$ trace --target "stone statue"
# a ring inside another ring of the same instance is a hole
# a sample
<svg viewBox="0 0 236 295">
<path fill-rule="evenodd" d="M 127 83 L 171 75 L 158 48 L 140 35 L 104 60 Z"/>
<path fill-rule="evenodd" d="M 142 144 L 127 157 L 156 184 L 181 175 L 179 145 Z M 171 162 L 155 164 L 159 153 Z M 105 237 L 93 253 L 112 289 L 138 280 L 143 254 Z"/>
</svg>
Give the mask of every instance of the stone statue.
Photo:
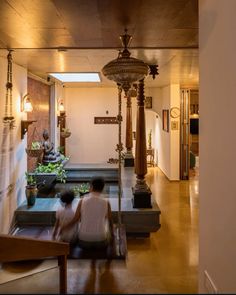
<svg viewBox="0 0 236 295">
<path fill-rule="evenodd" d="M 43 151 L 43 155 L 42 162 L 47 164 L 48 163 L 56 163 L 60 161 L 61 160 L 61 156 L 59 152 L 55 152 L 53 143 L 49 141 L 49 134 L 47 130 L 44 130 L 43 132 L 43 136 L 44 140 L 42 143 Z"/>
</svg>

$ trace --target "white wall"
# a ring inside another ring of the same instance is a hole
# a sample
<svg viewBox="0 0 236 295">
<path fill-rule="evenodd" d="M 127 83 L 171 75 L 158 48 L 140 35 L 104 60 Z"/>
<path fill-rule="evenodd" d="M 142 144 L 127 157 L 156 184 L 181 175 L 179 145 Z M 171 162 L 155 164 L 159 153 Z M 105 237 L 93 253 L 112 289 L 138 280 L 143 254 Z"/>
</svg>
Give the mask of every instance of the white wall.
<svg viewBox="0 0 236 295">
<path fill-rule="evenodd" d="M 219 293 L 236 293 L 236 223 L 235 219 L 236 213 L 236 140 L 235 131 L 236 121 L 235 117 L 236 101 L 235 95 L 236 91 L 236 61 L 235 57 L 236 43 L 233 33 L 236 29 L 236 20 L 235 16 L 236 6 L 236 0 L 204 0 L 199 1 L 200 29 L 200 114 L 201 118 L 200 123 L 200 233 L 199 293 L 209 293 L 205 284 L 204 270 L 208 272 Z"/>
<path fill-rule="evenodd" d="M 170 118 L 170 127 L 169 125 L 170 139 L 170 179 L 173 180 L 179 180 L 180 174 L 180 118 L 171 118 L 171 115 Z M 180 88 L 179 84 L 173 84 L 170 86 L 171 90 L 171 99 L 170 108 L 175 107 L 180 107 Z M 172 120 L 173 121 L 178 123 L 178 130 L 172 130 L 171 125 Z"/>
<path fill-rule="evenodd" d="M 26 135 L 22 141 L 21 138 L 21 118 L 26 119 L 26 114 L 20 113 L 20 98 L 27 93 L 27 70 L 17 65 L 13 64 L 13 115 L 16 119 L 15 126 L 10 132 L 8 128 L 4 128 L 3 123 L 5 100 L 6 86 L 5 88 L 7 73 L 7 60 L 4 58 L 0 58 L 0 104 L 1 105 L 0 112 L 0 233 L 8 233 L 10 223 L 15 209 L 25 198 L 25 181 L 24 174 L 27 169 L 27 159 L 25 150 L 26 144 Z M 14 51 L 13 53 L 13 61 L 14 59 Z"/>
<path fill-rule="evenodd" d="M 160 88 L 147 88 L 146 95 L 152 97 L 152 111 L 146 110 L 146 124 L 147 136 L 148 138 L 148 133 L 151 128 L 152 130 L 152 143 L 154 150 L 154 160 L 156 164 L 160 167 L 160 161 L 159 163 L 160 156 L 162 159 L 162 152 L 160 151 L 161 147 L 161 140 L 162 132 L 161 134 L 162 123 L 161 119 L 162 101 L 162 89 Z"/>
<path fill-rule="evenodd" d="M 145 109 L 146 128 L 146 145 L 148 148 L 148 139 L 150 131 L 151 129 L 151 144 L 153 149 L 154 147 L 155 153 L 155 157 L 154 155 L 155 163 L 157 163 L 157 149 L 155 137 L 156 131 L 156 123 L 157 119 L 156 116 L 157 114 L 152 110 Z"/>
<path fill-rule="evenodd" d="M 161 88 L 149 88 L 149 95 L 153 97 L 153 109 L 159 117 L 155 119 L 155 129 L 154 138 L 156 151 L 156 155 L 158 155 L 158 166 L 170 180 L 179 180 L 179 151 L 180 149 L 179 144 L 179 140 L 180 128 L 177 130 L 171 130 L 171 121 L 172 119 L 169 115 L 169 132 L 163 131 L 162 120 L 162 110 L 166 109 L 170 110 L 171 107 L 180 105 L 180 88 L 178 84 L 174 84 Z M 179 122 L 179 118 L 174 120 Z"/>
<path fill-rule="evenodd" d="M 171 91 L 170 86 L 167 86 L 162 89 L 162 109 L 160 112 L 161 117 L 160 118 L 160 123 L 159 125 L 161 138 L 160 139 L 160 151 L 159 156 L 160 154 L 159 161 L 159 165 L 162 170 L 167 177 L 170 178 L 171 174 L 170 167 L 170 148 L 171 140 L 170 133 L 163 131 L 162 124 L 162 110 L 165 109 L 170 109 L 171 99 Z"/>
<path fill-rule="evenodd" d="M 70 161 L 73 163 L 106 163 L 109 158 L 118 158 L 117 152 L 115 151 L 118 140 L 118 124 L 94 124 L 94 117 L 116 117 L 118 113 L 118 93 L 117 88 L 65 88 L 65 99 L 66 103 L 65 106 L 67 117 L 67 125 L 73 134 L 67 139 L 67 153 L 70 157 Z M 126 107 L 124 98 L 122 98 L 122 111 L 123 115 L 122 130 L 122 140 L 125 148 L 125 126 L 126 120 L 124 111 Z M 107 110 L 109 114 L 105 114 Z"/>
<path fill-rule="evenodd" d="M 69 155 L 71 163 L 105 163 L 110 158 L 117 158 L 116 145 L 118 141 L 118 126 L 111 124 L 99 125 L 94 123 L 94 116 L 117 116 L 118 108 L 117 88 L 65 88 L 65 106 L 67 117 L 67 127 L 71 130 L 72 134 L 66 141 L 67 155 Z M 152 145 L 155 150 L 155 161 L 170 180 L 179 180 L 179 131 L 171 130 L 165 133 L 162 129 L 162 109 L 169 109 L 173 106 L 179 106 L 180 96 L 180 92 L 179 85 L 170 85 L 163 88 L 149 88 L 145 89 L 145 95 L 153 97 L 153 110 L 145 110 L 146 124 L 146 140 L 148 140 L 148 132 L 152 129 Z M 122 140 L 125 152 L 125 137 L 126 115 L 126 101 L 122 96 L 122 113 L 123 117 L 122 126 Z M 136 132 L 136 122 L 137 102 L 136 98 L 132 98 L 132 129 Z M 135 139 L 133 145 L 133 152 L 135 156 Z"/>
</svg>

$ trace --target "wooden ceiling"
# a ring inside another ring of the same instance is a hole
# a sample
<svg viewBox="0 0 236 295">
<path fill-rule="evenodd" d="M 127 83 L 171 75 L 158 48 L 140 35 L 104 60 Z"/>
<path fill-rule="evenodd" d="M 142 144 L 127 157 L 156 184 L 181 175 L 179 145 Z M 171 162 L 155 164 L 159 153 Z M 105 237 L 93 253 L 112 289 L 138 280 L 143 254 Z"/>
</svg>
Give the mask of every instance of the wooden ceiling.
<svg viewBox="0 0 236 295">
<path fill-rule="evenodd" d="M 13 56 L 14 62 L 28 68 L 29 71 L 43 78 L 47 77 L 48 72 L 95 71 L 100 72 L 102 67 L 109 61 L 117 57 L 117 53 L 121 46 L 119 36 L 124 33 L 124 29 L 128 28 L 128 33 L 133 37 L 130 47 L 133 57 L 141 58 L 149 64 L 154 63 L 159 65 L 159 76 L 153 81 L 148 78 L 150 86 L 162 86 L 169 83 L 198 84 L 198 0 L 192 0 L 0 0 L 0 56 L 6 56 L 6 48 L 14 49 Z M 102 77 L 103 85 L 111 85 L 109 81 Z M 61 48 L 66 48 L 67 52 L 57 52 Z"/>
</svg>

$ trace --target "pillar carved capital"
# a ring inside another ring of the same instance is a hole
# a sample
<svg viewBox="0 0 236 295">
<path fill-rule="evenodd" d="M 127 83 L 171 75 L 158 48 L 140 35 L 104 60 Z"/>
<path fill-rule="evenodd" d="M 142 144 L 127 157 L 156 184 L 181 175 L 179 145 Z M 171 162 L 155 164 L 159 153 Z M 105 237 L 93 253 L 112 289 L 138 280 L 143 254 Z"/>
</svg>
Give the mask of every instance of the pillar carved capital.
<svg viewBox="0 0 236 295">
<path fill-rule="evenodd" d="M 125 98 L 127 99 L 126 103 L 127 101 L 127 108 L 131 108 L 132 105 L 131 98 L 129 95 Z"/>
</svg>

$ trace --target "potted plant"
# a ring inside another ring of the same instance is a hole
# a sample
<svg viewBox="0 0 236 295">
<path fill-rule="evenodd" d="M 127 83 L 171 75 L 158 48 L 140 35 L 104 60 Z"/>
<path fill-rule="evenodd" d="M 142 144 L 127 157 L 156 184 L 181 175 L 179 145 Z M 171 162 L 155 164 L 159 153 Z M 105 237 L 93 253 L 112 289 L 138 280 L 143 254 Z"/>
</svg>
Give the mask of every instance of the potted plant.
<svg viewBox="0 0 236 295">
<path fill-rule="evenodd" d="M 25 191 L 26 195 L 27 203 L 28 206 L 33 206 L 35 203 L 38 191 L 36 178 L 35 175 L 33 175 L 27 172 L 25 172 L 25 175 L 27 183 Z"/>
<path fill-rule="evenodd" d="M 90 184 L 88 183 L 83 183 L 77 186 L 74 186 L 73 190 L 76 196 L 82 197 L 86 194 L 89 193 L 90 189 Z"/>
<path fill-rule="evenodd" d="M 38 141 L 33 141 L 29 147 L 27 148 L 26 149 L 26 153 L 31 157 L 35 157 L 39 158 L 43 152 L 43 148 L 41 143 Z"/>
<path fill-rule="evenodd" d="M 48 193 L 55 185 L 57 181 L 61 181 L 60 182 L 65 184 L 67 176 L 66 172 L 64 168 L 64 164 L 61 162 L 57 163 L 53 163 L 43 164 L 39 163 L 33 172 L 29 173 L 29 175 L 33 175 L 36 180 L 38 187 L 41 186 L 38 190 L 39 193 L 44 195 L 45 193 L 48 194 Z M 65 158 L 64 156 L 64 160 L 68 158 Z"/>
<path fill-rule="evenodd" d="M 66 138 L 70 137 L 71 133 L 69 129 L 67 128 L 62 128 L 62 131 L 60 132 L 60 136 L 64 138 Z"/>
<path fill-rule="evenodd" d="M 65 183 L 66 181 L 66 176 L 67 178 L 66 172 L 64 168 L 62 163 L 50 163 L 46 165 L 40 164 L 40 162 L 34 171 L 34 172 L 36 175 L 36 176 L 40 174 L 54 174 L 56 179 L 57 181 L 58 179 L 61 183 Z"/>
</svg>

